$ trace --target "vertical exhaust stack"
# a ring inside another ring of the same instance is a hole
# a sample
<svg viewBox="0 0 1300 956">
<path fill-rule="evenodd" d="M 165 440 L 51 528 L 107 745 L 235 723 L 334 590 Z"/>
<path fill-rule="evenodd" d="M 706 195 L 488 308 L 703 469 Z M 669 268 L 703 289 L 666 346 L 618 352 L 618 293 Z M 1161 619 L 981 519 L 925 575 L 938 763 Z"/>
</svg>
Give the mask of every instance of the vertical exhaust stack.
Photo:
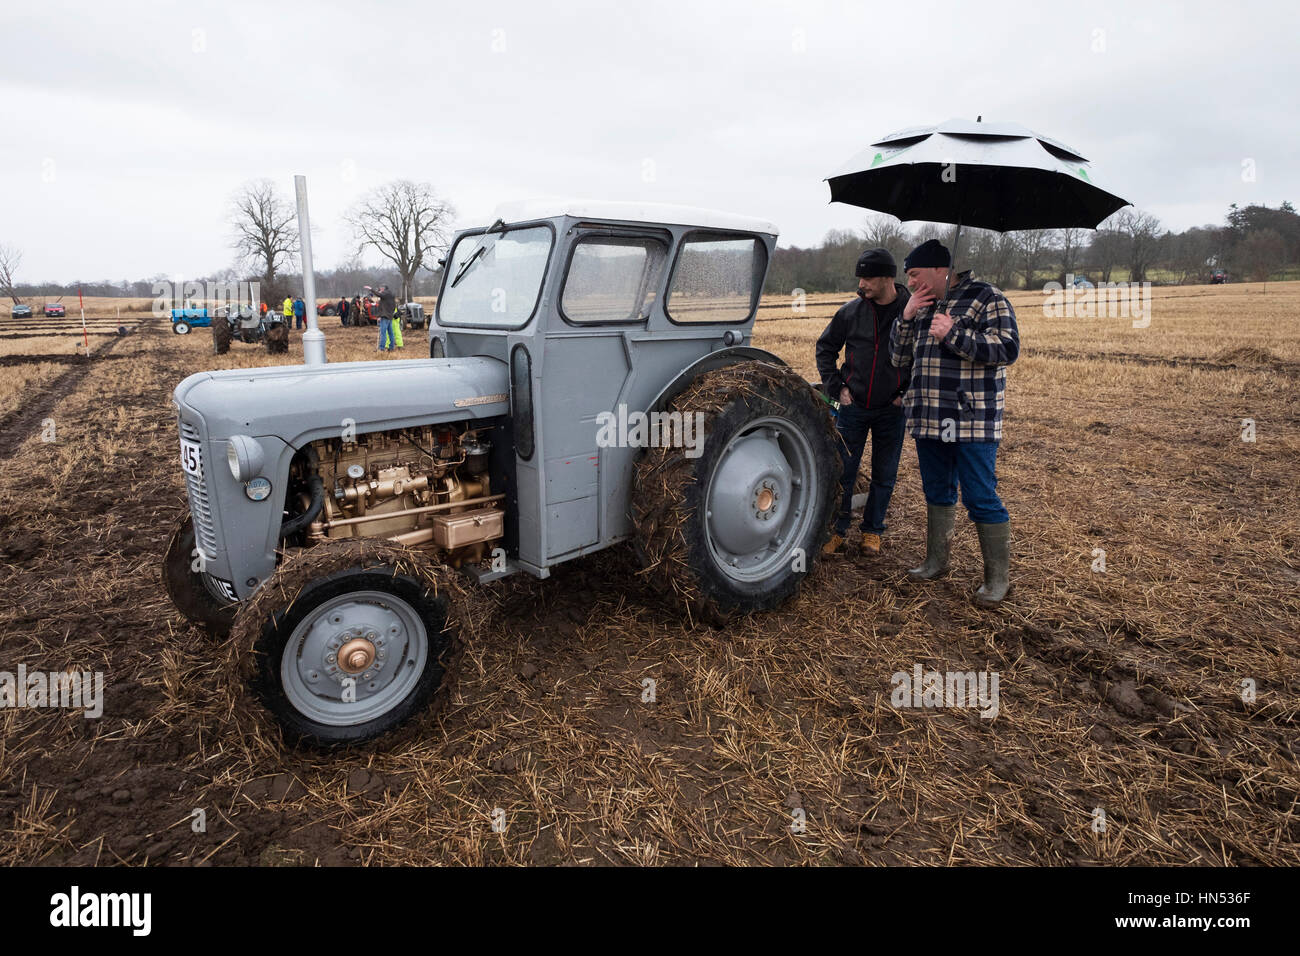
<svg viewBox="0 0 1300 956">
<path fill-rule="evenodd" d="M 325 338 L 318 326 L 315 296 L 315 286 L 311 247 L 310 228 L 305 175 L 295 175 L 295 188 L 300 238 L 300 246 L 304 291 L 303 295 L 307 322 L 307 328 L 303 335 L 304 362 L 308 365 L 326 364 Z"/>
</svg>

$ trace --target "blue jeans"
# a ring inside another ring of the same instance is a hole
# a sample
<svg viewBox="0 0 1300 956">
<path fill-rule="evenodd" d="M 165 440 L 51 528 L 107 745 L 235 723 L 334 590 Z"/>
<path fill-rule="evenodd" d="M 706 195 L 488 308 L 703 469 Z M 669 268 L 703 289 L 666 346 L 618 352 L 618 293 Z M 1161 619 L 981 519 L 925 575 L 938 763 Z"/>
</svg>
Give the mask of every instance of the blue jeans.
<svg viewBox="0 0 1300 956">
<path fill-rule="evenodd" d="M 392 319 L 386 318 L 382 318 L 378 320 L 379 330 L 379 350 L 391 350 L 395 347 L 395 342 L 392 329 Z"/>
<path fill-rule="evenodd" d="M 885 517 L 895 483 L 903 444 L 905 416 L 901 407 L 890 404 L 878 409 L 865 409 L 853 404 L 840 406 L 837 426 L 844 443 L 841 453 L 844 468 L 841 478 L 843 492 L 840 513 L 835 524 L 835 532 L 842 536 L 847 533 L 851 519 L 853 489 L 869 433 L 871 440 L 871 469 L 870 486 L 861 526 L 861 531 L 881 534 L 886 530 Z"/>
<path fill-rule="evenodd" d="M 972 521 L 989 524 L 1009 522 L 1009 515 L 995 490 L 997 482 L 995 468 L 998 442 L 945 442 L 941 440 L 917 438 L 916 443 L 920 474 L 927 503 L 935 505 L 952 505 L 957 502 L 959 486 L 962 500 Z"/>
</svg>

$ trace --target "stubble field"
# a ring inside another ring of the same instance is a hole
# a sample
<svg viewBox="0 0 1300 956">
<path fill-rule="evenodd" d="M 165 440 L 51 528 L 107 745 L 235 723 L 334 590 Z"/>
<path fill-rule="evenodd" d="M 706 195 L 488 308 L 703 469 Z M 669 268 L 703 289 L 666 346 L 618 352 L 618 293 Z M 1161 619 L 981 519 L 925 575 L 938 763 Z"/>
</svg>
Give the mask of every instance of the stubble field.
<svg viewBox="0 0 1300 956">
<path fill-rule="evenodd" d="M 565 564 L 548 582 L 516 576 L 476 593 L 477 639 L 466 647 L 447 704 L 373 747 L 324 756 L 280 749 L 271 730 L 233 717 L 220 677 L 222 649 L 173 611 L 159 581 L 159 559 L 183 494 L 169 394 L 193 370 L 301 360 L 299 332 L 284 358 L 238 343 L 216 358 L 206 330 L 175 337 L 161 320 L 135 314 L 121 337 L 112 311 L 91 324 L 91 359 L 84 358 L 79 317 L 29 330 L 0 325 L 0 671 L 102 670 L 107 684 L 102 718 L 48 709 L 0 708 L 0 859 L 10 863 L 291 864 L 989 864 L 1297 864 L 1300 860 L 1297 628 L 1300 621 L 1300 510 L 1295 507 L 1300 432 L 1300 283 L 1156 289 L 1148 328 L 1124 318 L 1045 318 L 1038 293 L 1014 293 L 1023 353 L 1010 371 L 999 489 L 1012 515 L 1014 592 L 999 611 L 978 610 L 967 597 L 980 578 L 978 542 L 960 514 L 951 576 L 933 585 L 908 584 L 904 571 L 922 558 L 925 509 L 910 438 L 905 447 L 882 556 L 823 561 L 792 603 L 724 630 L 692 626 L 640 582 L 628 548 Z M 998 672 L 1001 698 L 994 720 L 969 709 L 899 709 L 891 705 L 891 674 L 922 669 Z M 816 296 L 797 314 L 786 299 L 765 299 L 753 338 L 814 381 L 813 343 L 843 296 Z M 375 333 L 326 323 L 331 361 L 374 358 Z M 409 332 L 405 356 L 426 355 L 423 333 Z M 642 702 L 643 678 L 656 681 L 656 701 Z"/>
</svg>

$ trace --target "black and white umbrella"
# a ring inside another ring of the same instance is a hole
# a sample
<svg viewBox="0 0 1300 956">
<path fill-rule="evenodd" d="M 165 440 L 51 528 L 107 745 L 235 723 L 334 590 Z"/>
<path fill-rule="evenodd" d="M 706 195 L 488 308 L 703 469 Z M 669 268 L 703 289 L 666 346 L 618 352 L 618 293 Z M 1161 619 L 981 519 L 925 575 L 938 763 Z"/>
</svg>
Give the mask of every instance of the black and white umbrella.
<svg viewBox="0 0 1300 956">
<path fill-rule="evenodd" d="M 954 267 L 962 225 L 999 231 L 1072 227 L 1092 228 L 1129 202 L 1097 185 L 1091 165 L 1076 149 L 1015 124 L 952 119 L 936 126 L 907 128 L 887 135 L 853 157 L 828 179 L 832 200 L 889 214 L 901 220 L 953 223 L 957 226 L 952 249 Z"/>
</svg>

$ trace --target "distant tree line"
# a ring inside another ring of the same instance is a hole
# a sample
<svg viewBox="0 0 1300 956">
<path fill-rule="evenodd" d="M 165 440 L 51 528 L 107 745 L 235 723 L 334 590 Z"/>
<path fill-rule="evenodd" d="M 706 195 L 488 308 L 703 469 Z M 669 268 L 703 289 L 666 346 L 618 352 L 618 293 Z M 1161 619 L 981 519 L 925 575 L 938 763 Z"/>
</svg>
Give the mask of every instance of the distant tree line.
<svg viewBox="0 0 1300 956">
<path fill-rule="evenodd" d="M 430 184 L 397 179 L 376 189 L 361 198 L 343 217 L 355 246 L 350 258 L 333 270 L 315 270 L 317 297 L 321 299 L 358 295 L 365 286 L 388 285 L 403 301 L 418 296 L 435 296 L 441 281 L 440 258 L 445 255 L 455 214 L 453 205 L 439 198 Z M 183 276 L 184 282 L 258 282 L 261 300 L 276 306 L 286 297 L 301 294 L 303 288 L 296 206 L 267 178 L 246 181 L 231 198 L 228 213 L 231 247 L 235 254 L 234 265 L 207 276 Z M 52 300 L 81 294 L 99 297 L 153 297 L 155 283 L 174 281 L 172 276 L 160 273 L 148 279 L 29 283 L 16 281 L 22 255 L 18 248 L 0 245 L 0 295 L 18 302 L 20 297 Z M 367 249 L 377 253 L 384 265 L 366 266 L 362 257 Z"/>
<path fill-rule="evenodd" d="M 13 296 L 22 299 L 75 299 L 79 289 L 86 297 L 116 297 L 153 298 L 154 283 L 171 282 L 174 277 L 162 273 L 147 279 L 112 281 L 108 280 L 62 283 L 19 283 L 12 286 Z M 395 268 L 369 267 L 353 261 L 333 270 L 316 270 L 316 293 L 321 300 L 358 295 L 366 285 L 374 287 L 385 283 L 398 292 L 402 287 L 401 275 Z M 302 276 L 300 271 L 277 274 L 273 287 L 259 286 L 261 298 L 271 304 L 278 304 L 286 295 L 295 296 L 302 294 Z M 261 276 L 249 276 L 230 267 L 208 275 L 183 277 L 186 282 L 207 283 L 212 282 L 262 281 Z M 435 296 L 441 283 L 441 270 L 416 276 L 411 285 L 410 298 Z"/>
<path fill-rule="evenodd" d="M 1095 281 L 1151 281 L 1157 284 L 1205 284 L 1218 269 L 1226 271 L 1232 281 L 1262 281 L 1294 273 L 1300 266 L 1300 216 L 1289 201 L 1277 207 L 1231 205 L 1223 225 L 1195 226 L 1178 234 L 1164 229 L 1155 215 L 1126 206 L 1096 229 L 1028 230 L 1008 233 L 963 229 L 957 267 L 1005 289 L 1037 288 L 1049 280 L 1064 282 L 1068 273 Z M 316 289 L 319 299 L 358 295 L 364 286 L 388 285 L 403 298 L 435 296 L 442 280 L 438 258 L 445 255 L 453 209 L 426 185 L 400 180 L 369 193 L 346 216 L 357 245 L 352 257 L 334 269 L 316 271 Z M 206 276 L 184 277 L 186 281 L 259 281 L 262 299 L 272 305 L 302 291 L 296 217 L 291 206 L 266 179 L 247 182 L 232 200 L 230 219 L 236 264 Z M 908 251 L 928 237 L 951 243 L 953 227 L 933 224 L 908 227 L 888 215 L 872 215 L 859 230 L 833 230 L 818 247 L 779 247 L 774 254 L 763 291 L 774 294 L 852 291 L 856 261 L 864 248 L 887 247 L 901 266 Z M 57 299 L 82 294 L 99 297 L 153 297 L 154 283 L 173 279 L 162 273 L 143 279 L 32 283 L 18 281 L 22 250 L 0 244 L 0 298 Z M 701 287 L 717 288 L 717 273 L 736 273 L 734 264 L 714 260 L 701 270 Z M 379 253 L 384 265 L 367 266 L 361 256 L 367 248 Z"/>
<path fill-rule="evenodd" d="M 1300 268 L 1300 216 L 1289 201 L 1274 209 L 1263 205 L 1231 206 L 1223 226 L 1195 226 L 1180 233 L 1164 230 L 1156 216 L 1127 206 L 1093 230 L 1076 228 L 999 233 L 986 230 L 962 229 L 957 269 L 971 269 L 975 275 L 1003 289 L 1038 288 L 1046 281 L 1064 282 L 1067 275 L 1082 275 L 1093 281 L 1150 281 L 1156 284 L 1193 284 L 1209 282 L 1215 271 L 1226 271 L 1232 281 L 1265 281 Z M 808 293 L 851 291 L 856 287 L 855 265 L 864 248 L 888 248 L 901 268 L 908 250 L 930 237 L 951 245 L 953 227 L 931 224 L 909 227 L 890 216 L 872 215 L 860 230 L 832 230 L 818 247 L 779 247 L 773 256 L 764 291 L 770 294 L 789 294 L 798 287 Z"/>
</svg>

